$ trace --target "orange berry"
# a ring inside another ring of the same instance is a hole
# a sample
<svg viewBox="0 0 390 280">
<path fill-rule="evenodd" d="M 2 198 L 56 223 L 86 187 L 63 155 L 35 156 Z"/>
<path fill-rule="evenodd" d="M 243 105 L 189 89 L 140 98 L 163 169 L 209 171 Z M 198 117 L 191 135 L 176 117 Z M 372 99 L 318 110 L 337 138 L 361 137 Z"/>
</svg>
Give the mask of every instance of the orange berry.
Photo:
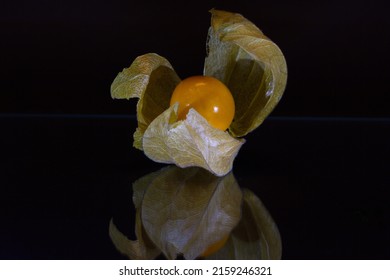
<svg viewBox="0 0 390 280">
<path fill-rule="evenodd" d="M 221 82 L 215 78 L 206 76 L 195 76 L 184 79 L 180 82 L 175 89 L 172 95 L 170 103 L 171 107 L 174 103 L 179 103 L 178 114 L 178 118 L 181 120 L 185 119 L 190 108 L 193 108 L 209 122 L 209 124 L 215 128 L 222 130 L 226 130 L 230 125 L 233 119 L 235 111 L 235 104 L 232 95 L 227 87 Z"/>
</svg>

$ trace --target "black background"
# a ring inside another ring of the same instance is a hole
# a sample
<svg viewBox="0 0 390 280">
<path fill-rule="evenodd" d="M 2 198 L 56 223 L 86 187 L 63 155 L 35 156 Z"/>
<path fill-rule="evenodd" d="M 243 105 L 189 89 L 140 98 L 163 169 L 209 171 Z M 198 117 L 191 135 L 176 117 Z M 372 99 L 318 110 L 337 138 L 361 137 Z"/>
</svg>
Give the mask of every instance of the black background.
<svg viewBox="0 0 390 280">
<path fill-rule="evenodd" d="M 164 166 L 150 161 L 141 151 L 131 148 L 132 134 L 135 128 L 135 101 L 111 100 L 109 86 L 119 71 L 129 66 L 136 56 L 153 51 L 167 58 L 181 78 L 202 73 L 207 31 L 210 21 L 209 9 L 217 8 L 240 13 L 253 22 L 280 47 L 286 58 L 289 73 L 286 91 L 279 105 L 261 127 L 249 135 L 235 162 L 234 172 L 241 187 L 251 188 L 265 204 L 281 232 L 284 259 L 390 259 L 389 161 L 390 151 L 389 69 L 389 33 L 390 21 L 385 1 L 194 1 L 190 2 L 146 1 L 2 1 L 0 8 L 0 169 L 0 259 L 114 259 L 123 258 L 114 248 L 108 236 L 108 222 L 112 216 L 122 216 L 121 229 L 130 236 L 135 234 L 132 228 L 131 182 Z"/>
<path fill-rule="evenodd" d="M 1 65 L 0 73 L 1 87 L 0 112 L 15 113 L 40 113 L 121 114 L 134 113 L 134 107 L 123 101 L 111 101 L 109 87 L 118 72 L 129 66 L 136 56 L 149 52 L 156 52 L 169 60 L 181 78 L 202 73 L 205 51 L 205 42 L 210 20 L 209 8 L 218 8 L 240 13 L 256 24 L 269 37 L 280 46 L 287 60 L 289 75 L 286 93 L 273 115 L 322 116 L 389 116 L 388 104 L 390 100 L 388 88 L 389 64 L 389 23 L 388 10 L 384 1 L 343 0 L 336 1 L 193 1 L 188 3 L 169 1 L 109 1 L 97 0 L 39 1 L 11 1 L 3 2 L 0 9 Z"/>
</svg>

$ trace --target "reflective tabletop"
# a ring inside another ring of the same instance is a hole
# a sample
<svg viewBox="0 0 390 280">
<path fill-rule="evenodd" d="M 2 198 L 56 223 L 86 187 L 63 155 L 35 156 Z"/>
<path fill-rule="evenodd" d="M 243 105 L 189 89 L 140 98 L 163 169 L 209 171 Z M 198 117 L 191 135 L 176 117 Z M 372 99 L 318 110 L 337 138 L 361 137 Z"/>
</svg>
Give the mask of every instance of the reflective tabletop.
<svg viewBox="0 0 390 280">
<path fill-rule="evenodd" d="M 390 162 L 390 119 L 270 117 L 255 131 L 245 137 L 246 141 L 235 160 L 232 172 L 223 177 L 217 177 L 200 168 L 181 168 L 151 161 L 139 150 L 132 147 L 132 135 L 136 126 L 136 120 L 133 116 L 111 115 L 0 115 L 1 136 L 0 141 L 0 259 L 161 259 L 165 258 L 204 259 L 390 259 Z"/>
</svg>

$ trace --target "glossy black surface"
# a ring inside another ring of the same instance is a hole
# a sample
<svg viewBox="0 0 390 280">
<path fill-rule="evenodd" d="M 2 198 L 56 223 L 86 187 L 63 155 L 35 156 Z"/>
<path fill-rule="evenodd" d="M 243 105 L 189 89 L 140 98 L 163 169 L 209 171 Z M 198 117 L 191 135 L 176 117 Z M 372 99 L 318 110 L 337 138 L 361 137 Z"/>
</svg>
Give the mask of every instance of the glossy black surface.
<svg viewBox="0 0 390 280">
<path fill-rule="evenodd" d="M 134 236 L 134 209 L 131 203 L 132 183 L 137 179 L 164 166 L 149 160 L 142 152 L 132 148 L 132 136 L 136 123 L 134 118 L 125 116 L 25 115 L 2 115 L 0 119 L 1 136 L 0 141 L 0 259 L 123 259 L 112 244 L 108 234 L 109 220 L 114 216 L 120 220 L 118 227 L 130 237 Z M 233 172 L 240 186 L 252 190 L 262 201 L 278 226 L 283 244 L 283 259 L 390 259 L 390 211 L 389 207 L 390 167 L 390 121 L 385 119 L 361 119 L 281 118 L 268 118 L 265 123 L 246 137 L 246 142 L 235 161 Z"/>
</svg>

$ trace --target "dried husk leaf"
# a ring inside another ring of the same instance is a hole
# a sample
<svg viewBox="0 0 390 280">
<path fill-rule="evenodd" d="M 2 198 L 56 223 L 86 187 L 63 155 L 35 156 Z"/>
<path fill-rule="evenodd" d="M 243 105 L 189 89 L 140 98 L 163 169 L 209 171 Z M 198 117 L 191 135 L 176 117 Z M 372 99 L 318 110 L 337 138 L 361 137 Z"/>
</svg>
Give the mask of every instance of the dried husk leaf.
<svg viewBox="0 0 390 280">
<path fill-rule="evenodd" d="M 152 172 L 138 179 L 134 182 L 132 186 L 133 190 L 133 196 L 132 198 L 134 206 L 137 209 L 141 209 L 142 203 L 145 193 L 149 186 L 153 181 L 155 179 L 160 175 L 161 171 L 160 170 L 158 171 Z"/>
<path fill-rule="evenodd" d="M 247 189 L 243 189 L 243 194 L 242 217 L 239 223 L 233 231 L 224 247 L 220 250 L 206 259 L 217 259 L 258 260 L 281 259 L 282 253 L 282 245 L 280 233 L 274 221 L 259 198 L 252 192 Z"/>
<path fill-rule="evenodd" d="M 148 236 L 164 254 L 169 259 L 175 259 L 178 254 L 183 254 L 185 259 L 195 259 L 210 246 L 229 234 L 240 220 L 240 209 L 242 197 L 241 191 L 232 173 L 222 177 L 215 176 L 200 168 L 191 168 L 183 169 L 173 166 L 161 170 L 160 174 L 148 186 L 142 204 L 142 223 Z"/>
<path fill-rule="evenodd" d="M 153 259 L 162 253 L 150 240 L 144 231 L 141 219 L 141 207 L 144 195 L 149 185 L 159 174 L 159 172 L 153 172 L 139 179 L 133 183 L 133 196 L 132 198 L 134 206 L 136 210 L 135 219 L 135 230 L 136 240 L 131 240 L 117 228 L 112 218 L 109 227 L 109 235 L 114 245 L 119 252 L 130 259 L 141 260 Z"/>
<path fill-rule="evenodd" d="M 212 17 L 208 40 L 208 54 L 205 61 L 204 74 L 217 78 L 226 84 L 232 93 L 236 104 L 235 118 L 229 128 L 230 133 L 236 137 L 241 137 L 257 128 L 276 106 L 282 96 L 287 80 L 287 68 L 285 59 L 279 47 L 269 39 L 252 23 L 241 15 L 213 9 L 211 11 Z"/>
<path fill-rule="evenodd" d="M 139 260 L 145 260 L 154 259 L 161 254 L 161 250 L 155 247 L 147 241 L 143 235 L 142 231 L 142 227 L 140 215 L 140 211 L 137 211 L 136 216 L 136 223 L 135 227 L 136 229 L 137 240 L 131 240 L 117 228 L 112 219 L 111 219 L 109 227 L 109 235 L 115 247 L 120 253 L 124 255 L 130 259 Z"/>
<path fill-rule="evenodd" d="M 153 120 L 169 107 L 170 97 L 176 85 L 180 82 L 180 78 L 176 74 L 168 60 L 154 53 L 149 53 L 136 58 L 129 68 L 123 69 L 114 80 L 111 86 L 111 94 L 112 98 L 123 99 L 138 98 L 137 109 L 137 115 L 138 127 L 134 135 L 134 147 L 142 150 L 142 140 L 143 134 L 146 129 Z"/>
<path fill-rule="evenodd" d="M 177 104 L 168 109 L 154 120 L 146 130 L 143 137 L 143 146 L 145 154 L 154 161 L 165 163 L 173 163 L 180 167 L 198 166 L 203 168 L 218 176 L 222 176 L 228 173 L 232 168 L 234 160 L 239 150 L 245 141 L 233 138 L 228 132 L 219 130 L 211 127 L 207 121 L 198 113 L 194 109 L 190 109 L 186 119 L 182 121 L 177 121 Z"/>
</svg>

